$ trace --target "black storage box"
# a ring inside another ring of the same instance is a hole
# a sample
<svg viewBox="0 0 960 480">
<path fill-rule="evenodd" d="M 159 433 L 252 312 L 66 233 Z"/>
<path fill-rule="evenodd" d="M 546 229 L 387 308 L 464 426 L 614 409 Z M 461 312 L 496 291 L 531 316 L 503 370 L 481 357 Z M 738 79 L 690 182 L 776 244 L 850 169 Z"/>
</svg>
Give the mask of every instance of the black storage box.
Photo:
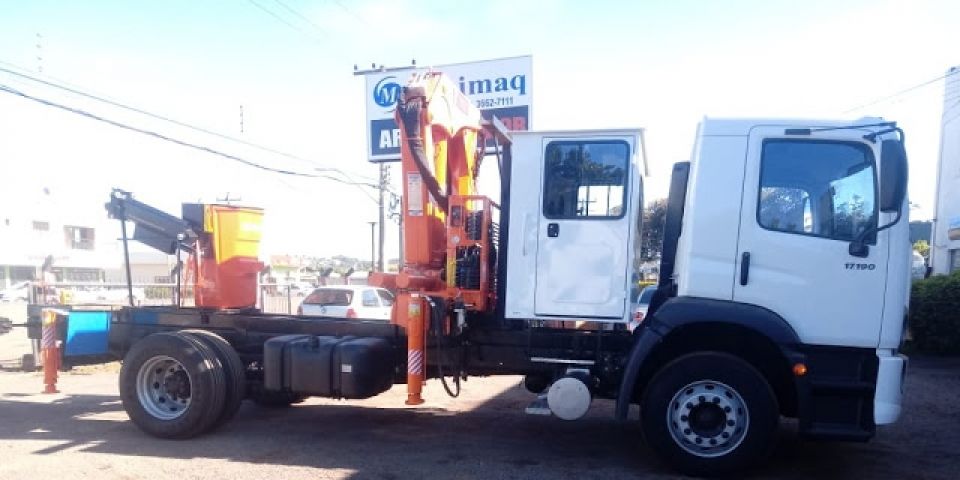
<svg viewBox="0 0 960 480">
<path fill-rule="evenodd" d="M 367 337 L 350 339 L 337 345 L 335 349 L 335 360 L 332 370 L 339 396 L 344 398 L 355 399 L 368 398 L 379 394 L 391 388 L 393 381 L 395 365 L 390 344 L 385 339 Z"/>
<path fill-rule="evenodd" d="M 307 335 L 284 335 L 271 338 L 266 341 L 264 345 L 264 388 L 268 390 L 280 391 L 281 390 L 289 389 L 289 362 L 284 362 L 285 352 L 296 340 L 311 338 Z"/>
<path fill-rule="evenodd" d="M 310 395 L 356 399 L 372 397 L 387 390 L 392 386 L 395 366 L 389 341 L 379 338 L 286 335 L 269 339 L 264 345 L 264 387 L 269 390 L 281 390 Z"/>
</svg>

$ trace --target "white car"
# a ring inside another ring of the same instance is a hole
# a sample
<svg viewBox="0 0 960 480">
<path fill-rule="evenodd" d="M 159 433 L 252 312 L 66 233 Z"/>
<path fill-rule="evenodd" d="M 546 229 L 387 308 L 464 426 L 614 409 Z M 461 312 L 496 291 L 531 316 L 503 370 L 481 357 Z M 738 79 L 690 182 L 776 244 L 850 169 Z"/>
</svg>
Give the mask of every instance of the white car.
<svg viewBox="0 0 960 480">
<path fill-rule="evenodd" d="M 24 281 L 23 282 L 19 282 L 12 285 L 8 288 L 0 290 L 0 302 L 26 302 L 29 297 L 30 282 Z"/>
<path fill-rule="evenodd" d="M 644 319 L 646 315 L 653 296 L 657 289 L 657 285 L 651 285 L 646 287 L 639 293 L 633 308 L 633 316 L 628 325 L 629 330 L 633 331 Z"/>
<path fill-rule="evenodd" d="M 927 275 L 927 267 L 926 262 L 924 258 L 921 254 L 916 251 L 912 251 L 911 273 L 912 279 L 916 280 L 925 278 Z"/>
<path fill-rule="evenodd" d="M 310 293 L 315 289 L 315 286 L 307 282 L 293 282 L 286 285 L 283 285 L 279 288 L 285 293 L 287 288 L 290 290 L 291 294 L 299 296 L 305 296 Z"/>
<path fill-rule="evenodd" d="M 386 289 L 361 285 L 344 285 L 342 286 L 329 286 L 317 288 L 306 297 L 298 308 L 298 315 L 311 315 L 331 317 L 365 319 L 376 320 L 390 320 L 392 306 L 394 302 L 394 295 Z"/>
<path fill-rule="evenodd" d="M 115 304 L 126 305 L 129 301 L 127 288 L 86 287 L 77 289 L 72 292 L 69 302 L 76 304 Z M 145 289 L 140 287 L 133 287 L 132 292 L 135 305 L 142 305 L 146 298 Z"/>
</svg>

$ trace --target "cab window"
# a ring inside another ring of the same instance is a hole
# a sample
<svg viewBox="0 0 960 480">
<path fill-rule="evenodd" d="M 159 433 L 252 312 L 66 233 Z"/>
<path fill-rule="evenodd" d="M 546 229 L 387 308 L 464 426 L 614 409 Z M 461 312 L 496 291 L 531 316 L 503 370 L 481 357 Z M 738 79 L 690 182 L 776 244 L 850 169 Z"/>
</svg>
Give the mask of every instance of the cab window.
<svg viewBox="0 0 960 480">
<path fill-rule="evenodd" d="M 871 148 L 861 143 L 781 139 L 769 139 L 764 142 L 762 150 L 760 187 L 757 218 L 762 227 L 770 230 L 847 241 L 854 239 L 877 222 L 875 164 Z M 868 243 L 875 243 L 875 234 L 865 239 Z"/>
<path fill-rule="evenodd" d="M 621 218 L 624 214 L 629 156 L 629 145 L 622 141 L 586 141 L 582 142 L 556 141 L 548 144 L 545 150 L 545 173 L 543 203 L 544 216 L 551 219 Z"/>
</svg>

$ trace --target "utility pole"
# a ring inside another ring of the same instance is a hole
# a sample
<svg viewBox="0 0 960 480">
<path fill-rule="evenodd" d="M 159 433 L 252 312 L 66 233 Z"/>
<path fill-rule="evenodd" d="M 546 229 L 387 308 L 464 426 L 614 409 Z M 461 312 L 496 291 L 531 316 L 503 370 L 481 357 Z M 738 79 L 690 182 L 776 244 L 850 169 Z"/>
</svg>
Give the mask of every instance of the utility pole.
<svg viewBox="0 0 960 480">
<path fill-rule="evenodd" d="M 378 201 L 379 217 L 379 241 L 377 263 L 377 271 L 384 272 L 384 254 L 385 232 L 385 195 L 389 180 L 389 167 L 384 163 L 379 163 Z"/>
<path fill-rule="evenodd" d="M 40 33 L 36 33 L 36 53 L 37 67 L 38 73 L 43 74 L 43 38 Z"/>
<path fill-rule="evenodd" d="M 371 227 L 371 266 L 370 270 L 374 272 L 376 264 L 375 246 L 376 248 L 375 242 L 376 228 L 377 222 L 371 221 L 367 223 L 369 223 Z"/>
<path fill-rule="evenodd" d="M 399 235 L 398 272 L 403 269 L 404 262 L 404 256 L 403 252 L 404 250 L 403 219 L 402 204 L 398 200 L 398 227 Z"/>
</svg>

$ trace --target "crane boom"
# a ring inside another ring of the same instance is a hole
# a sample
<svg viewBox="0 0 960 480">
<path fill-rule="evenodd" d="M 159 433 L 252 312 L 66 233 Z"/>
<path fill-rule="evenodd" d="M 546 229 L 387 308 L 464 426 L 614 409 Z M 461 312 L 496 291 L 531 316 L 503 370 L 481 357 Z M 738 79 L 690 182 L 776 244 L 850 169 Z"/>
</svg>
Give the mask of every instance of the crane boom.
<svg viewBox="0 0 960 480">
<path fill-rule="evenodd" d="M 398 294 L 391 321 L 406 328 L 408 339 L 408 404 L 421 404 L 420 392 L 425 377 L 427 332 L 432 329 L 438 335 L 457 333 L 465 327 L 466 311 L 486 313 L 493 308 L 495 294 L 493 287 L 496 268 L 496 227 L 492 216 L 495 204 L 491 199 L 477 194 L 476 178 L 484 152 L 484 122 L 481 113 L 450 79 L 438 72 L 415 73 L 402 89 L 395 116 L 401 131 L 401 162 L 403 189 L 402 213 L 403 261 L 397 274 L 377 273 L 370 277 L 370 284 L 396 289 Z"/>
</svg>

